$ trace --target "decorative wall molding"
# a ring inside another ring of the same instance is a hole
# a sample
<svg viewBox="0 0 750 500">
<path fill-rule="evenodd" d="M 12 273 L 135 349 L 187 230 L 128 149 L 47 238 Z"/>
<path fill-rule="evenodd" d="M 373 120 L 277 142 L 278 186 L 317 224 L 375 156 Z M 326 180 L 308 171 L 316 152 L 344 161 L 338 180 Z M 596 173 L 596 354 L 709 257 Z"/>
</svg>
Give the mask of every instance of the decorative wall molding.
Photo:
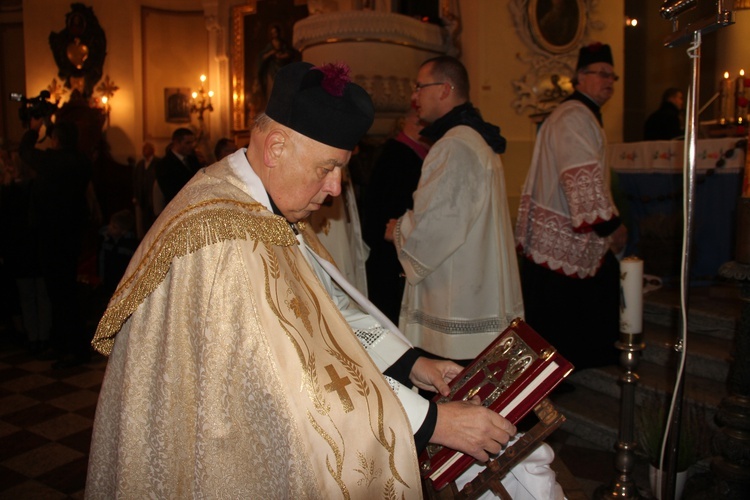
<svg viewBox="0 0 750 500">
<path fill-rule="evenodd" d="M 454 41 L 448 32 L 433 24 L 423 22 L 401 14 L 368 10 L 355 10 L 325 13 L 307 17 L 297 22 L 294 27 L 293 46 L 302 53 L 305 59 L 319 57 L 325 60 L 335 60 L 339 57 L 352 62 L 353 80 L 364 88 L 372 97 L 377 117 L 402 115 L 409 106 L 415 69 L 430 54 L 437 55 L 444 54 L 454 47 Z"/>
<path fill-rule="evenodd" d="M 377 75 L 369 76 L 358 74 L 353 77 L 354 82 L 363 87 L 370 95 L 377 113 L 402 113 L 408 108 L 412 92 L 412 81 L 409 77 L 387 76 Z"/>
<path fill-rule="evenodd" d="M 349 41 L 365 41 L 387 43 L 408 46 L 437 53 L 447 53 L 446 41 L 440 28 L 436 25 L 418 21 L 410 17 L 392 13 L 363 10 L 364 11 L 351 11 L 331 12 L 324 15 L 314 15 L 301 20 L 294 25 L 293 46 L 301 52 L 316 45 Z"/>
<path fill-rule="evenodd" d="M 571 15 L 579 20 L 572 34 L 558 45 L 544 38 L 539 15 L 542 0 L 510 0 L 509 7 L 518 36 L 527 48 L 527 52 L 517 56 L 519 60 L 530 65 L 529 70 L 520 79 L 511 81 L 517 98 L 511 104 L 518 114 L 528 113 L 533 120 L 538 121 L 551 112 L 562 100 L 573 92 L 572 79 L 579 49 L 591 41 L 592 32 L 603 30 L 605 26 L 603 22 L 594 18 L 600 0 L 571 0 L 570 4 L 575 12 Z"/>
</svg>

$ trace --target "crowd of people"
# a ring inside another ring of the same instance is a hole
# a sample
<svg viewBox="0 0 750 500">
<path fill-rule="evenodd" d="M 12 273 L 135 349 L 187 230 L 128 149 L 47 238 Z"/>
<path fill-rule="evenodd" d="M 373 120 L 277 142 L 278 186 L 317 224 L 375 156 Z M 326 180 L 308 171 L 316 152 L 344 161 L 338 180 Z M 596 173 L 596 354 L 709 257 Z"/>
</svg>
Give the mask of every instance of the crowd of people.
<svg viewBox="0 0 750 500">
<path fill-rule="evenodd" d="M 195 133 L 187 128 L 177 129 L 164 155 L 157 158 L 153 144 L 144 142 L 141 159 L 132 168 L 132 207 L 121 208 L 104 219 L 94 183 L 94 165 L 91 158 L 81 151 L 78 126 L 70 120 L 55 121 L 33 116 L 17 150 L 11 153 L 4 149 L 0 163 L 0 275 L 3 304 L 3 318 L 9 318 L 8 330 L 13 332 L 13 342 L 23 342 L 29 353 L 41 359 L 53 360 L 53 368 L 67 368 L 88 362 L 93 352 L 90 345 L 93 330 L 90 324 L 103 310 L 123 275 L 135 250 L 166 203 L 163 192 L 173 196 L 205 162 L 195 146 Z M 215 155 L 226 155 L 238 148 L 233 141 L 223 138 L 216 142 Z M 180 161 L 183 168 L 175 167 L 174 161 Z"/>
<path fill-rule="evenodd" d="M 370 246 L 365 283 L 348 277 L 310 217 L 342 193 L 342 180 L 354 151 L 374 121 L 374 106 L 366 91 L 352 82 L 343 63 L 318 66 L 296 61 L 278 68 L 264 113 L 256 117 L 248 146 L 239 149 L 229 138 L 217 141 L 212 165 L 197 148 L 193 131 L 178 127 L 163 157 L 147 142 L 133 173 L 133 209 L 116 212 L 99 231 L 99 272 L 108 302 L 91 341 L 75 314 L 75 271 L 83 232 L 89 219 L 91 162 L 76 153 L 73 132 L 60 123 L 51 130 L 52 148 L 36 149 L 39 126 L 35 121 L 21 143 L 20 158 L 34 175 L 25 176 L 6 166 L 2 193 L 3 221 L 17 241 L 32 241 L 41 258 L 30 265 L 16 265 L 18 288 L 38 323 L 25 325 L 31 343 L 56 342 L 70 363 L 85 362 L 91 347 L 109 357 L 94 424 L 86 492 L 89 498 L 121 496 L 375 497 L 422 498 L 422 486 L 417 455 L 429 444 L 448 446 L 483 462 L 500 453 L 519 432 L 511 422 L 484 407 L 478 399 L 436 404 L 428 395 L 449 393 L 448 383 L 517 317 L 522 317 L 580 369 L 614 362 L 619 306 L 617 257 L 628 237 L 611 192 L 601 108 L 612 96 L 617 78 L 609 45 L 581 47 L 573 80 L 575 91 L 546 119 L 539 132 L 514 229 L 511 219 L 501 157 L 507 146 L 499 127 L 486 121 L 471 102 L 468 72 L 460 60 L 446 55 L 428 59 L 416 71 L 411 106 L 375 161 L 361 215 L 363 242 Z M 550 465 L 552 450 L 543 443 L 502 480 L 512 498 L 564 498 Z M 5 263 L 35 253 L 3 246 Z M 22 217 L 34 203 L 35 222 Z"/>
</svg>

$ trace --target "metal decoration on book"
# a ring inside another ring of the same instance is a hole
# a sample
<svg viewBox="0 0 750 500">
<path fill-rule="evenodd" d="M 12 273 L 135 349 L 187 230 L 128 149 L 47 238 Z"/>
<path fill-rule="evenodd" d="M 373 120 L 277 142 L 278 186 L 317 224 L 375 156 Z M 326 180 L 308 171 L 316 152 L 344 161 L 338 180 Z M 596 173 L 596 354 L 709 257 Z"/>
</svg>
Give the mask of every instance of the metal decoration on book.
<svg viewBox="0 0 750 500">
<path fill-rule="evenodd" d="M 432 400 L 439 404 L 451 401 L 464 401 L 479 396 L 482 405 L 496 412 L 514 424 L 535 407 L 573 370 L 573 366 L 566 360 L 546 341 L 520 318 L 516 318 L 492 343 L 449 384 L 450 392 L 447 396 L 437 396 Z M 420 465 L 422 474 L 436 490 L 440 490 L 453 480 L 474 461 L 472 457 L 444 446 L 431 444 L 420 455 Z M 541 433 L 546 435 L 565 419 L 560 417 L 554 426 L 550 426 Z"/>
</svg>

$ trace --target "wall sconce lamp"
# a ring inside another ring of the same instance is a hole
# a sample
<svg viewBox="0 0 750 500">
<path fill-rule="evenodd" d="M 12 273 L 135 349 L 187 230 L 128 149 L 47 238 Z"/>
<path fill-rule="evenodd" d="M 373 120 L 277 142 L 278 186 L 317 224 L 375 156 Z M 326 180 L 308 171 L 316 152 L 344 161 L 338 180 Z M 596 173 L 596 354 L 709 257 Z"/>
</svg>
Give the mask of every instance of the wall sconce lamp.
<svg viewBox="0 0 750 500">
<path fill-rule="evenodd" d="M 204 84 L 206 80 L 206 76 L 201 74 L 200 79 L 201 84 L 199 90 L 192 92 L 192 99 L 190 111 L 192 113 L 197 113 L 201 129 L 203 126 L 203 116 L 204 112 L 212 112 L 213 108 L 211 100 L 214 94 L 212 90 L 206 91 L 204 88 Z"/>
<path fill-rule="evenodd" d="M 111 104 L 110 102 L 116 92 L 119 88 L 110 78 L 107 74 L 104 79 L 96 88 L 96 91 L 100 93 L 99 101 L 106 117 L 107 122 L 107 126 L 109 126 Z"/>
</svg>

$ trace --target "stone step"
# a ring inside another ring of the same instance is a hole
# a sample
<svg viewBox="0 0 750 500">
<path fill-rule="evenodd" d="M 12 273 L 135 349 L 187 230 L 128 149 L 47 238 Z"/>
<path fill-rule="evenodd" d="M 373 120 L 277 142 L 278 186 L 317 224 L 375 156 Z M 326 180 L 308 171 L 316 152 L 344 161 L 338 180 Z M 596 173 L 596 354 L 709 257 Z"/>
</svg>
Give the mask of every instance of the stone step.
<svg viewBox="0 0 750 500">
<path fill-rule="evenodd" d="M 667 366 L 648 362 L 641 362 L 635 371 L 638 377 L 636 388 L 636 402 L 640 403 L 643 399 L 659 395 L 671 394 L 674 389 L 676 370 Z M 616 366 L 610 366 L 599 368 L 594 368 L 571 374 L 568 379 L 577 389 L 569 394 L 575 395 L 579 387 L 594 391 L 599 394 L 619 400 L 621 392 L 621 387 L 619 381 L 623 374 L 623 368 Z M 703 405 L 714 410 L 728 393 L 727 385 L 723 383 L 688 373 L 685 375 L 684 392 L 684 400 L 689 404 Z"/>
<path fill-rule="evenodd" d="M 739 297 L 739 287 L 728 282 L 708 287 L 692 287 L 688 301 L 689 318 L 686 346 L 688 355 L 686 361 L 682 412 L 688 415 L 698 415 L 705 442 L 716 433 L 715 415 L 721 402 L 728 394 L 727 380 L 732 360 L 733 340 L 738 327 L 742 303 Z M 644 349 L 635 372 L 638 376 L 635 392 L 634 424 L 637 442 L 640 438 L 640 427 L 645 425 L 642 415 L 646 408 L 665 408 L 672 396 L 680 357 L 673 347 L 678 338 L 680 296 L 677 288 L 664 287 L 644 295 Z M 624 373 L 622 366 L 610 366 L 573 372 L 567 380 L 576 388 L 571 392 L 555 392 L 549 397 L 566 418 L 562 430 L 605 451 L 613 450 L 619 437 L 621 404 L 621 379 Z M 644 453 L 639 446 L 637 453 Z"/>
<path fill-rule="evenodd" d="M 554 393 L 549 397 L 557 409 L 567 418 L 560 428 L 580 439 L 587 441 L 602 450 L 611 451 L 617 440 L 619 425 L 619 399 L 588 388 L 584 386 L 577 386 L 574 392 L 560 393 Z"/>
<path fill-rule="evenodd" d="M 621 371 L 615 367 L 601 369 L 590 369 L 568 378 L 577 387 L 573 392 L 554 393 L 549 397 L 555 406 L 567 419 L 561 428 L 573 436 L 590 443 L 603 450 L 610 451 L 614 448 L 619 436 L 621 407 L 619 378 Z M 709 435 L 717 431 L 714 419 L 721 396 L 711 392 L 712 383 L 706 384 L 700 380 L 687 377 L 682 409 L 684 413 L 693 412 L 700 415 L 704 430 Z M 660 389 L 659 385 L 644 385 L 644 380 L 652 380 L 652 373 L 645 373 L 636 387 L 634 422 L 637 442 L 641 418 L 640 412 L 659 403 L 665 407 L 672 396 Z M 725 394 L 727 390 L 722 390 L 721 394 Z"/>
<path fill-rule="evenodd" d="M 701 334 L 693 331 L 688 331 L 686 341 L 681 345 L 686 346 L 688 355 L 686 363 L 686 373 L 706 378 L 723 383 L 727 381 L 733 346 L 733 341 L 722 337 Z M 641 355 L 641 361 L 660 365 L 671 368 L 674 372 L 681 358 L 680 354 L 675 348 L 680 337 L 676 327 L 671 327 L 649 323 L 644 326 L 644 339 L 645 347 Z"/>
<path fill-rule="evenodd" d="M 688 315 L 688 331 L 691 332 L 729 340 L 733 339 L 738 325 L 742 301 L 739 296 L 739 285 L 726 282 L 722 282 L 713 286 L 693 287 L 689 290 L 687 303 Z M 677 328 L 680 323 L 680 298 L 681 292 L 678 287 L 663 287 L 644 294 L 643 315 L 644 324 L 648 323 Z"/>
</svg>

